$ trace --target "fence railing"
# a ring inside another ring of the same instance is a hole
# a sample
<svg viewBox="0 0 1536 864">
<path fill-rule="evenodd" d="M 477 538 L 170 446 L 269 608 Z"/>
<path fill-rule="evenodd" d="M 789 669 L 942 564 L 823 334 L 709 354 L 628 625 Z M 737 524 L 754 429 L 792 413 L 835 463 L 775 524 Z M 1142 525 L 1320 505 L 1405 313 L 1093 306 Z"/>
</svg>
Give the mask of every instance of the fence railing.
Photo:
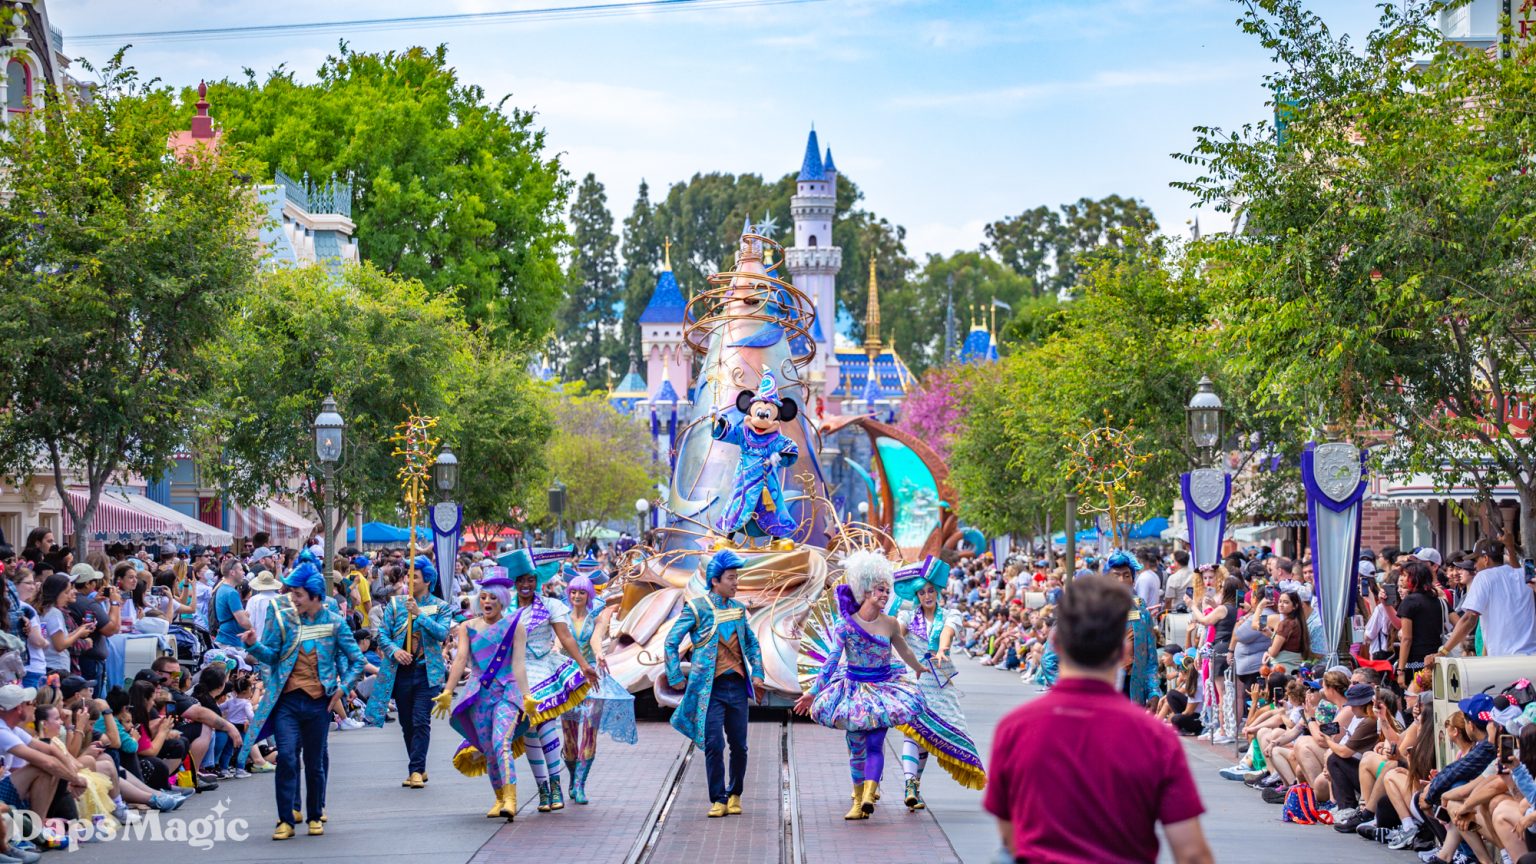
<svg viewBox="0 0 1536 864">
<path fill-rule="evenodd" d="M 312 215 L 323 214 L 337 214 L 350 218 L 352 207 L 352 184 L 332 177 L 326 183 L 312 183 L 306 171 L 301 182 L 293 179 L 281 171 L 276 171 L 275 176 L 276 183 L 282 187 L 288 200 Z"/>
</svg>

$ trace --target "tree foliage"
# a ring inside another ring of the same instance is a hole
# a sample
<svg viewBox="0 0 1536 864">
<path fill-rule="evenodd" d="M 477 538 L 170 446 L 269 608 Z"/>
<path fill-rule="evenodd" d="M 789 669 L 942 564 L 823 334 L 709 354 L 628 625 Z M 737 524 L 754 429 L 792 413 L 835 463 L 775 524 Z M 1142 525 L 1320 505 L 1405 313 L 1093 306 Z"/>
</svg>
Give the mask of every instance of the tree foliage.
<svg viewBox="0 0 1536 864">
<path fill-rule="evenodd" d="M 591 390 L 604 389 L 627 368 L 627 353 L 619 333 L 613 323 L 625 294 L 616 253 L 618 241 L 613 232 L 613 219 L 607 208 L 605 190 L 592 173 L 588 173 L 579 185 L 571 213 L 572 251 L 566 282 L 566 295 L 557 317 L 555 341 L 563 361 L 562 378 L 568 381 L 584 381 Z"/>
<path fill-rule="evenodd" d="M 508 106 L 506 98 L 489 103 L 483 88 L 460 81 L 444 46 L 377 53 L 356 52 L 343 43 L 319 68 L 315 84 L 300 83 L 291 71 L 279 66 L 262 81 L 248 68 L 244 81 L 221 81 L 210 86 L 210 100 L 229 140 L 247 144 L 267 175 L 278 169 L 297 179 L 338 177 L 351 180 L 361 256 L 384 272 L 419 281 L 435 294 L 453 294 L 462 302 L 467 320 L 501 339 L 532 345 L 547 334 L 565 282 L 558 255 L 566 236 L 562 220 L 569 183 L 557 157 L 545 153 L 545 132 L 535 126 L 533 113 Z"/>
<path fill-rule="evenodd" d="M 391 434 L 410 413 L 443 416 L 457 376 L 474 368 L 469 329 L 454 299 L 365 263 L 344 268 L 339 279 L 324 267 L 282 268 L 262 273 L 257 289 L 244 293 L 220 339 L 207 351 L 217 385 L 209 391 L 198 431 L 203 474 L 241 503 L 255 503 L 281 491 L 303 495 L 319 511 L 324 474 L 315 458 L 312 421 L 326 395 L 333 395 L 346 425 L 346 445 L 330 500 L 344 514 L 356 506 L 389 520 L 397 517 L 400 497 Z M 462 460 L 466 473 L 489 470 L 467 454 Z"/>
<path fill-rule="evenodd" d="M 944 322 L 952 298 L 955 320 L 955 340 L 950 349 L 957 353 L 973 321 L 989 327 L 994 320 L 1007 321 L 1012 314 L 1033 302 L 1033 285 L 1029 280 L 981 252 L 961 251 L 949 256 L 930 255 L 922 268 L 912 278 L 893 282 L 881 281 L 882 337 L 894 339 L 904 360 L 917 373 L 946 362 L 944 352 Z M 1000 301 L 1009 308 L 996 308 L 993 301 Z"/>
<path fill-rule="evenodd" d="M 240 172 L 246 166 L 238 149 L 201 150 L 187 160 L 172 159 L 166 146 L 176 118 L 169 93 L 143 85 L 119 55 L 99 72 L 102 82 L 90 100 L 76 100 L 52 91 L 34 111 L 12 114 L 0 143 L 0 162 L 6 166 L 6 194 L 0 197 L 0 333 L 7 349 L 0 353 L 0 471 L 25 476 L 45 462 L 75 527 L 75 546 L 83 549 L 103 486 L 119 472 L 156 477 L 186 443 L 190 399 L 209 384 L 201 352 L 225 306 L 250 283 L 257 257 L 253 228 L 257 217 Z M 86 507 L 79 509 L 65 492 L 70 476 L 82 477 L 89 492 Z"/>
<path fill-rule="evenodd" d="M 565 525 L 593 530 L 606 521 L 633 519 L 635 500 L 654 497 L 654 487 L 661 478 L 661 465 L 652 459 L 650 432 L 639 420 L 614 410 L 604 393 L 587 391 L 580 382 L 562 384 L 550 401 L 554 429 L 544 453 L 545 472 L 541 482 L 566 484 L 566 508 L 561 519 Z M 544 495 L 529 498 L 528 521 L 549 523 L 550 516 Z"/>
<path fill-rule="evenodd" d="M 1105 247 L 1117 248 L 1149 238 L 1157 232 L 1158 226 L 1151 210 L 1136 199 L 1110 195 L 1098 200 L 1084 197 L 1075 202 L 1061 205 L 1058 212 L 1042 205 L 987 225 L 984 230 L 988 241 L 983 246 L 1016 272 L 1032 281 L 1037 295 L 1046 291 L 1063 296 L 1071 295 L 1088 266 L 1091 254 Z"/>
<path fill-rule="evenodd" d="M 1529 170 L 1536 125 L 1536 67 L 1528 53 L 1508 60 L 1445 40 L 1429 24 L 1435 3 L 1383 4 L 1380 23 L 1361 46 L 1331 34 L 1322 20 L 1294 0 L 1261 0 L 1250 5 L 1240 22 L 1278 61 L 1267 83 L 1287 98 L 1284 135 L 1262 122 L 1231 132 L 1205 127 L 1194 150 L 1182 157 L 1202 174 L 1182 186 L 1209 203 L 1241 206 L 1244 231 L 1208 242 L 1201 253 L 1210 276 L 1222 352 L 1233 371 L 1251 378 L 1257 405 L 1316 432 L 1330 424 L 1364 442 L 1391 435 L 1391 447 L 1381 448 L 1388 471 L 1431 473 L 1442 486 L 1513 483 L 1519 491 L 1527 549 L 1536 537 L 1536 442 L 1529 433 L 1530 394 L 1536 393 L 1536 276 L 1530 239 L 1536 234 L 1536 173 Z"/>
</svg>

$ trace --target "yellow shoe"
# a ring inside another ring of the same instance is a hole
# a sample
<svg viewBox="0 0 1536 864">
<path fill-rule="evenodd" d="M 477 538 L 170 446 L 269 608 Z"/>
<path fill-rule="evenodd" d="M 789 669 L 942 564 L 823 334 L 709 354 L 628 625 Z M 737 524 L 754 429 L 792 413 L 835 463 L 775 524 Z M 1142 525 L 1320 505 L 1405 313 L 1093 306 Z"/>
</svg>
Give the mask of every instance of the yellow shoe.
<svg viewBox="0 0 1536 864">
<path fill-rule="evenodd" d="M 295 836 L 294 828 L 291 824 L 279 822 L 272 836 L 272 840 L 283 840 L 290 839 Z"/>
<path fill-rule="evenodd" d="M 406 787 L 418 789 L 423 788 L 425 784 L 425 780 L 420 772 L 414 772 L 401 784 Z"/>
<path fill-rule="evenodd" d="M 727 813 L 727 804 L 720 802 L 714 802 L 711 806 L 707 814 L 709 818 L 713 818 L 724 817 Z"/>
<path fill-rule="evenodd" d="M 324 823 L 328 822 L 328 815 L 324 808 L 322 810 L 322 814 L 320 820 L 320 822 Z"/>
<path fill-rule="evenodd" d="M 301 822 L 303 821 L 301 811 L 297 809 L 292 811 L 293 819 L 295 823 Z"/>
<path fill-rule="evenodd" d="M 862 790 L 859 801 L 860 806 L 865 814 L 873 814 L 878 797 L 878 784 L 874 781 L 864 781 Z"/>
<path fill-rule="evenodd" d="M 864 811 L 859 801 L 855 799 L 851 806 L 850 810 L 845 814 L 844 819 L 849 821 L 867 819 L 868 815 Z"/>
<path fill-rule="evenodd" d="M 516 786 L 515 783 L 504 786 L 496 791 L 497 800 L 495 805 L 487 813 L 487 818 L 504 818 L 510 821 L 514 818 L 517 807 L 516 794 Z"/>
<path fill-rule="evenodd" d="M 319 836 L 324 834 L 324 826 L 320 820 L 313 820 L 307 823 L 308 835 L 311 836 Z"/>
<path fill-rule="evenodd" d="M 741 815 L 743 811 L 741 805 L 741 797 L 737 794 L 733 794 L 728 797 L 726 808 L 727 815 Z"/>
<path fill-rule="evenodd" d="M 420 779 L 423 784 L 427 783 L 429 779 L 427 771 L 421 771 L 420 774 Z"/>
</svg>

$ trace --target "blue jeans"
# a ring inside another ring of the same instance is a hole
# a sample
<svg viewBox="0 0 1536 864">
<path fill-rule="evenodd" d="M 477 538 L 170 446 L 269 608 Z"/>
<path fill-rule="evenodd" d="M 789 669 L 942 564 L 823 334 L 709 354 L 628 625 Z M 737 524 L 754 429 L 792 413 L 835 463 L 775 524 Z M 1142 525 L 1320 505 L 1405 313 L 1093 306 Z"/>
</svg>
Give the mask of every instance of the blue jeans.
<svg viewBox="0 0 1536 864">
<path fill-rule="evenodd" d="M 213 740 L 206 754 L 201 767 L 207 769 L 225 770 L 229 768 L 236 753 L 233 741 L 225 732 L 214 730 L 213 735 Z"/>
<path fill-rule="evenodd" d="M 290 691 L 281 695 L 273 710 L 274 736 L 279 755 L 275 780 L 278 821 L 291 824 L 294 811 L 300 809 L 299 784 L 300 764 L 302 760 L 305 783 L 304 801 L 308 802 L 307 821 L 318 821 L 323 812 L 328 761 L 325 754 L 331 718 L 328 697 L 314 698 L 300 691 Z"/>
<path fill-rule="evenodd" d="M 407 748 L 408 772 L 425 772 L 427 756 L 430 742 L 432 697 L 436 695 L 429 686 L 425 659 L 418 659 L 409 665 L 398 667 L 394 683 L 392 696 L 396 703 L 400 728 Z"/>
<path fill-rule="evenodd" d="M 105 674 L 105 661 L 81 656 L 78 661 L 80 676 L 92 685 L 95 694 L 104 694 L 103 681 Z"/>
<path fill-rule="evenodd" d="M 729 795 L 742 793 L 747 761 L 748 707 L 748 690 L 746 681 L 739 673 L 729 672 L 714 679 L 706 715 L 705 736 L 705 764 L 710 799 L 712 803 L 725 803 Z M 724 750 L 728 741 L 730 746 L 729 785 L 725 778 Z"/>
<path fill-rule="evenodd" d="M 36 688 L 40 686 L 45 682 L 46 678 L 44 673 L 38 673 L 26 672 L 22 680 L 22 686 L 28 688 Z"/>
</svg>

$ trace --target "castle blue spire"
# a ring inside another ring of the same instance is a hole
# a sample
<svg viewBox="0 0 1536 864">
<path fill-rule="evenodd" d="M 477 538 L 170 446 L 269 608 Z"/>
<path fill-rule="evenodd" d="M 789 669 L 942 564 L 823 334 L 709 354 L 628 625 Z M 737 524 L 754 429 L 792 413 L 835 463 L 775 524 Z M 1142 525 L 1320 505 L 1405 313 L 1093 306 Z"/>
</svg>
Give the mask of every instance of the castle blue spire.
<svg viewBox="0 0 1536 864">
<path fill-rule="evenodd" d="M 640 323 L 682 323 L 685 319 L 686 303 L 674 274 L 668 266 L 659 274 L 653 294 L 638 319 Z"/>
<path fill-rule="evenodd" d="M 814 127 L 810 132 L 800 173 L 797 179 L 799 181 L 819 181 L 824 179 L 825 170 L 822 162 L 820 148 Z"/>
<path fill-rule="evenodd" d="M 829 146 L 826 150 L 823 166 L 824 174 L 829 174 L 837 171 L 833 158 L 832 152 Z"/>
</svg>

